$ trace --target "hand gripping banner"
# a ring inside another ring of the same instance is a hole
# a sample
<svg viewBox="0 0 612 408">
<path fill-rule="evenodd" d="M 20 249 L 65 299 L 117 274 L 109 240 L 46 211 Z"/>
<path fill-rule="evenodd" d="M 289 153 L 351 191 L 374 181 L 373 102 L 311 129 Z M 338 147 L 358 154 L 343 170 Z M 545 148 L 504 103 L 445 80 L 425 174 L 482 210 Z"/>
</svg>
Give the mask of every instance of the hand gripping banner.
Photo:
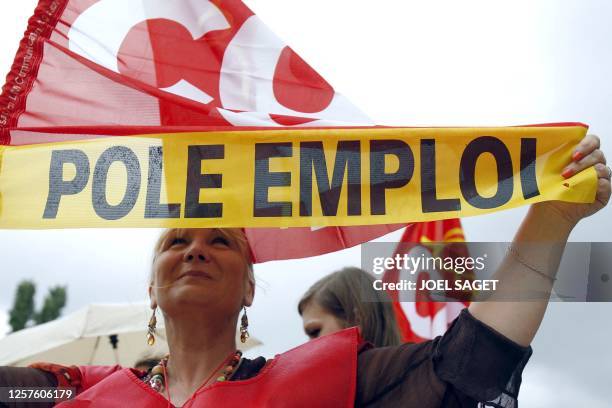
<svg viewBox="0 0 612 408">
<path fill-rule="evenodd" d="M 402 223 L 435 220 L 482 214 L 545 200 L 588 202 L 595 198 L 596 178 L 593 170 L 582 172 L 567 180 L 560 175 L 574 147 L 587 131 L 583 125 L 567 125 L 495 128 L 348 128 L 229 131 L 96 138 L 91 140 L 8 147 L 2 147 L 0 227 L 9 228 L 124 227 L 170 226 L 193 227 L 311 227 Z"/>
</svg>

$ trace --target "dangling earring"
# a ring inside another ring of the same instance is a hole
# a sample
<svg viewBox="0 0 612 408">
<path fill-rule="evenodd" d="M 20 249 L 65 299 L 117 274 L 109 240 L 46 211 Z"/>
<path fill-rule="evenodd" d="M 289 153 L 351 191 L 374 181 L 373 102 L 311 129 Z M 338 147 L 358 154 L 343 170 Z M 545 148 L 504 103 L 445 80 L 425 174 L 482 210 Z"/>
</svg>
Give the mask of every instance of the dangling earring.
<svg viewBox="0 0 612 408">
<path fill-rule="evenodd" d="M 153 309 L 153 312 L 148 324 L 147 343 L 149 346 L 153 346 L 155 343 L 155 333 L 157 321 L 156 317 L 156 313 L 157 307 Z"/>
<path fill-rule="evenodd" d="M 248 328 L 248 319 L 247 315 L 246 308 L 247 307 L 243 306 L 243 310 L 244 310 L 243 314 L 241 318 L 240 333 L 240 339 L 242 343 L 245 343 L 249 337 Z"/>
</svg>

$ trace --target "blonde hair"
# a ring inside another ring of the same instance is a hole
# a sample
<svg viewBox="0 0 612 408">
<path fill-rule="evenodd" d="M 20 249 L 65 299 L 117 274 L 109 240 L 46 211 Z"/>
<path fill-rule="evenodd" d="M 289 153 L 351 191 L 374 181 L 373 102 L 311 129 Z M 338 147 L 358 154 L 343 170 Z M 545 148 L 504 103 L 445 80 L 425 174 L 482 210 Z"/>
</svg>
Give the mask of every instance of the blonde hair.
<svg viewBox="0 0 612 408">
<path fill-rule="evenodd" d="M 390 298 L 385 292 L 373 290 L 372 284 L 374 277 L 361 269 L 353 267 L 347 267 L 321 279 L 311 286 L 302 297 L 298 305 L 298 312 L 301 316 L 304 309 L 313 301 L 344 323 L 345 327 L 360 326 L 362 337 L 377 347 L 392 346 L 401 344 L 401 340 Z M 376 301 L 365 301 L 360 298 L 361 290 L 368 290 L 374 292 L 370 295 Z"/>
<path fill-rule="evenodd" d="M 216 230 L 231 242 L 235 243 L 244 258 L 247 268 L 247 276 L 250 282 L 255 286 L 255 280 L 253 266 L 253 259 L 247 239 L 242 229 L 232 228 L 217 228 Z M 162 251 L 163 253 L 169 239 L 183 236 L 187 233 L 188 229 L 180 228 L 171 228 L 163 231 L 157 241 L 154 247 L 153 263 Z M 154 279 L 154 272 L 152 269 L 150 276 L 149 282 L 152 283 Z"/>
</svg>

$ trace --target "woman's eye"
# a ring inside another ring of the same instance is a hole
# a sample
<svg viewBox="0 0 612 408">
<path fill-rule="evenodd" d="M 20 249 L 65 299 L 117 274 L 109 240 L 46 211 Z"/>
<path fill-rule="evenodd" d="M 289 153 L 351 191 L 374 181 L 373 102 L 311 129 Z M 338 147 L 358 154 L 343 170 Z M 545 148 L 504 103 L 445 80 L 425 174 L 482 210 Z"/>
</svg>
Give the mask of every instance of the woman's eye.
<svg viewBox="0 0 612 408">
<path fill-rule="evenodd" d="M 319 337 L 320 331 L 320 329 L 308 329 L 306 330 L 306 334 L 309 338 L 313 339 Z"/>
<path fill-rule="evenodd" d="M 225 238 L 221 236 L 216 236 L 218 237 L 214 237 L 211 242 L 214 246 L 214 244 L 219 244 L 224 246 L 228 246 L 230 245 L 229 241 Z"/>
<path fill-rule="evenodd" d="M 219 236 L 220 237 L 216 237 L 211 241 L 213 245 L 217 245 L 228 246 L 230 245 L 228 240 L 226 238 Z"/>
<path fill-rule="evenodd" d="M 178 237 L 176 237 L 170 241 L 169 246 L 170 247 L 177 245 L 181 245 L 186 243 L 187 242 L 186 239 Z"/>
</svg>

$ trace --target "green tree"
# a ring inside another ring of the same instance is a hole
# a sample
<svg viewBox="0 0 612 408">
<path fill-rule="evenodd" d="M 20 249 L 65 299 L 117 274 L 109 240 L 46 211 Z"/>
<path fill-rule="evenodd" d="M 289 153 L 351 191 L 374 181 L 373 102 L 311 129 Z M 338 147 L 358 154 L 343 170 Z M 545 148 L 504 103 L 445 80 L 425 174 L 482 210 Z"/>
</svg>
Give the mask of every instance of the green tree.
<svg viewBox="0 0 612 408">
<path fill-rule="evenodd" d="M 61 286 L 57 286 L 50 289 L 44 300 L 42 309 L 37 313 L 34 314 L 34 320 L 36 324 L 40 324 L 54 320 L 60 316 L 62 308 L 65 306 L 67 297 L 66 291 L 66 287 Z"/>
<path fill-rule="evenodd" d="M 16 291 L 13 308 L 9 311 L 9 323 L 14 333 L 26 327 L 32 319 L 35 325 L 51 321 L 59 317 L 64 306 L 67 300 L 67 288 L 64 286 L 57 286 L 50 288 L 44 299 L 42 307 L 39 312 L 35 311 L 34 298 L 36 291 L 36 286 L 34 282 L 29 280 L 24 280 L 18 284 Z"/>
<path fill-rule="evenodd" d="M 19 283 L 16 291 L 13 308 L 10 311 L 9 325 L 11 325 L 13 333 L 26 327 L 27 322 L 34 316 L 34 297 L 36 290 L 35 282 L 26 280 Z"/>
</svg>

